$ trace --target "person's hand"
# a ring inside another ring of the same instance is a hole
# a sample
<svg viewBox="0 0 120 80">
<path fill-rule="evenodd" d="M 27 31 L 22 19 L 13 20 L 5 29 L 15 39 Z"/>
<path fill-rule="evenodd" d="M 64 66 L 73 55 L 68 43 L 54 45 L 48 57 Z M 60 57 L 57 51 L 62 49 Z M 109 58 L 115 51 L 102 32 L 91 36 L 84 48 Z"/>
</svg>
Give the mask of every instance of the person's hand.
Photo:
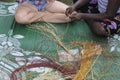
<svg viewBox="0 0 120 80">
<path fill-rule="evenodd" d="M 71 15 L 73 11 L 74 13 L 75 9 L 73 6 L 71 6 L 67 8 L 65 13 L 67 17 L 68 16 Z"/>
<path fill-rule="evenodd" d="M 68 16 L 70 17 L 72 21 L 75 20 L 80 20 L 81 18 L 81 13 L 79 13 L 75 11 L 73 12 Z"/>
</svg>

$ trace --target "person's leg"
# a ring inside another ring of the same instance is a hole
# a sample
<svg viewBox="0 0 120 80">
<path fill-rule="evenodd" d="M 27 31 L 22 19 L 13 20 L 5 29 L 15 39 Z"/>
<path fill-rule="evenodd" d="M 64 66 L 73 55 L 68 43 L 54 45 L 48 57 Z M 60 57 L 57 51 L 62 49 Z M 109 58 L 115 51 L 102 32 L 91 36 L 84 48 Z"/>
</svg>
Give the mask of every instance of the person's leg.
<svg viewBox="0 0 120 80">
<path fill-rule="evenodd" d="M 64 23 L 71 22 L 71 19 L 64 14 L 60 13 L 51 13 L 47 11 L 43 11 L 45 12 L 40 12 L 44 14 L 42 17 L 40 17 L 38 21 L 44 22 L 57 23 Z"/>
<path fill-rule="evenodd" d="M 46 11 L 47 10 L 39 11 L 38 11 L 36 7 L 30 4 L 25 4 L 27 3 L 23 4 L 20 6 L 18 8 L 15 15 L 15 18 L 18 23 L 24 24 L 28 24 L 34 22 L 42 21 L 45 22 L 60 23 L 70 22 L 71 21 L 70 18 L 69 18 L 63 13 L 61 12 L 65 10 L 65 6 L 64 8 L 61 8 L 60 13 L 58 9 L 58 12 L 54 13 Z"/>
<path fill-rule="evenodd" d="M 101 36 L 108 36 L 108 31 L 107 33 L 103 26 L 101 26 L 100 22 L 92 20 L 85 20 L 93 33 L 96 35 Z M 99 13 L 98 9 L 97 5 L 98 7 L 96 0 L 95 3 L 91 2 L 93 0 L 90 0 L 90 2 L 85 4 L 85 5 L 78 9 L 78 12 L 80 9 L 80 12 L 87 13 Z M 74 3 L 79 0 L 73 0 L 73 4 Z"/>
<path fill-rule="evenodd" d="M 88 25 L 93 33 L 98 36 L 104 36 L 105 37 L 109 35 L 108 31 L 107 33 L 106 31 L 104 27 L 104 26 L 101 25 L 100 22 L 91 20 L 87 20 L 85 21 L 89 24 Z"/>
<path fill-rule="evenodd" d="M 120 34 L 120 22 L 119 15 L 117 15 L 112 19 L 105 19 L 97 21 L 87 20 L 87 22 L 92 31 L 96 34 L 100 36 L 107 36 L 116 34 Z"/>
<path fill-rule="evenodd" d="M 38 14 L 38 11 L 36 7 L 30 4 L 25 3 L 23 4 L 22 4 L 18 7 L 16 11 L 15 18 L 17 22 L 22 24 L 26 24 L 30 23 L 34 21 L 34 22 L 37 21 L 37 17 L 35 20 L 35 16 L 39 15 Z"/>
<path fill-rule="evenodd" d="M 65 4 L 59 1 L 55 1 L 53 2 L 48 4 L 45 9 L 50 12 L 55 13 L 63 13 L 64 14 L 66 10 L 67 7 L 68 9 L 68 5 Z"/>
</svg>

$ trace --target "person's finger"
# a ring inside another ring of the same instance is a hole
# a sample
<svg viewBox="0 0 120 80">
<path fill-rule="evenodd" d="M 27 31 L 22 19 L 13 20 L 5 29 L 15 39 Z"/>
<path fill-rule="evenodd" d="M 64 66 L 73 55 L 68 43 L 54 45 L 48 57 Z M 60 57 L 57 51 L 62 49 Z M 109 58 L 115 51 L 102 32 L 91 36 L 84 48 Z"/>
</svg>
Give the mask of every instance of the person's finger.
<svg viewBox="0 0 120 80">
<path fill-rule="evenodd" d="M 71 8 L 67 8 L 66 11 L 66 15 L 69 16 L 70 15 L 72 11 L 71 12 Z"/>
<path fill-rule="evenodd" d="M 78 12 L 74 11 L 70 14 L 72 15 L 76 15 L 77 13 Z"/>
<path fill-rule="evenodd" d="M 76 17 L 77 16 L 77 12 L 75 11 L 71 13 L 70 17 Z"/>
<path fill-rule="evenodd" d="M 67 17 L 69 13 L 69 8 L 67 8 L 65 13 L 66 15 Z"/>
<path fill-rule="evenodd" d="M 71 14 L 73 11 L 72 7 L 68 7 L 66 10 L 66 13 L 64 13 L 68 16 L 71 15 Z"/>
<path fill-rule="evenodd" d="M 70 16 L 71 21 L 75 21 L 76 19 L 77 18 L 71 17 Z"/>
<path fill-rule="evenodd" d="M 77 12 L 75 11 L 73 12 L 72 13 L 69 17 L 72 19 L 70 20 L 77 20 L 81 18 L 79 17 Z"/>
</svg>

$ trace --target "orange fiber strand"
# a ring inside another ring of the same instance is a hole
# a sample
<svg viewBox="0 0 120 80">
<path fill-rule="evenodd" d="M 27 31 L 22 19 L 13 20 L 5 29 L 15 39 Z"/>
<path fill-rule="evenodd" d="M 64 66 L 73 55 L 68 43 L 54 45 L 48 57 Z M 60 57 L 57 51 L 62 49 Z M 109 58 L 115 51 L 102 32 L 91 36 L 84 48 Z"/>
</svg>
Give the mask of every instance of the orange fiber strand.
<svg viewBox="0 0 120 80">
<path fill-rule="evenodd" d="M 72 45 L 77 46 L 81 46 L 79 45 L 83 46 L 83 50 L 80 52 L 82 53 L 81 64 L 80 69 L 77 73 L 73 79 L 74 80 L 86 80 L 86 77 L 89 72 L 90 72 L 92 64 L 92 57 L 96 55 L 96 54 L 100 54 L 102 52 L 102 48 L 98 45 L 94 43 L 90 42 L 92 43 L 84 42 L 73 42 Z"/>
</svg>

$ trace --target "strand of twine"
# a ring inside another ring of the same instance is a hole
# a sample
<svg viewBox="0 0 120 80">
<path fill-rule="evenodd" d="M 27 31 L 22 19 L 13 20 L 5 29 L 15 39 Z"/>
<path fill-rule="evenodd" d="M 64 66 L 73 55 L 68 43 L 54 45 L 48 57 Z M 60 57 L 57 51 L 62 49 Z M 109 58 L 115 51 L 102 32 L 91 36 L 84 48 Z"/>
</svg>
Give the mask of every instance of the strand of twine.
<svg viewBox="0 0 120 80">
<path fill-rule="evenodd" d="M 31 25 L 31 27 L 39 30 L 42 30 L 51 34 L 52 34 L 52 35 L 57 42 L 59 46 L 60 45 L 67 53 L 70 53 L 69 49 L 66 48 L 58 37 L 53 31 L 48 28 L 46 28 L 42 26 L 35 25 Z"/>
</svg>

